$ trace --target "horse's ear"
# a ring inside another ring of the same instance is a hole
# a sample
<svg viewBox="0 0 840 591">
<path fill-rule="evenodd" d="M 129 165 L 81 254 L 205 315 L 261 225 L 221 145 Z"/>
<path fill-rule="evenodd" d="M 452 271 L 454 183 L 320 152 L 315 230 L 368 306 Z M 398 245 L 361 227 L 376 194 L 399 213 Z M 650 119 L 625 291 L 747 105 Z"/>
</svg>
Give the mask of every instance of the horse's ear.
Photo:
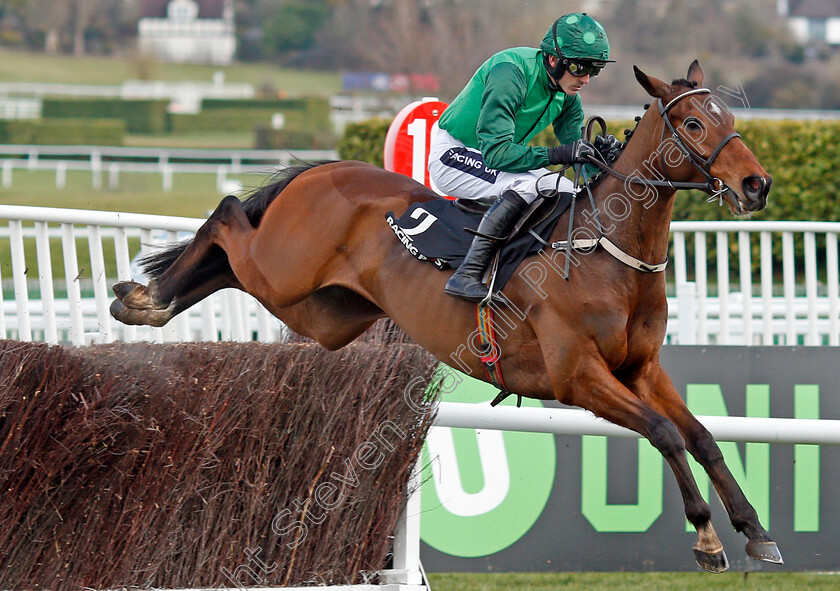
<svg viewBox="0 0 840 591">
<path fill-rule="evenodd" d="M 696 83 L 697 87 L 702 86 L 704 79 L 704 74 L 699 64 L 698 60 L 695 59 L 690 66 L 688 70 L 687 79 L 688 81 Z"/>
<path fill-rule="evenodd" d="M 642 86 L 652 97 L 659 98 L 666 96 L 670 91 L 670 86 L 661 80 L 647 75 L 634 65 L 633 67 L 636 79 Z"/>
</svg>

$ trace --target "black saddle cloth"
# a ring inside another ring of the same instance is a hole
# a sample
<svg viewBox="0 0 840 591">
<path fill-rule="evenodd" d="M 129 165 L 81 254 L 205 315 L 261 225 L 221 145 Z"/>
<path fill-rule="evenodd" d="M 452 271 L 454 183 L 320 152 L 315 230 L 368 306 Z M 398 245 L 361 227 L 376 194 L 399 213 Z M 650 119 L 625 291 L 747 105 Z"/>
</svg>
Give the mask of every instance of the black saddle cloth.
<svg viewBox="0 0 840 591">
<path fill-rule="evenodd" d="M 387 222 L 406 249 L 418 260 L 431 262 L 441 270 L 458 267 L 464 259 L 475 235 L 464 229 L 476 230 L 483 216 L 481 212 L 467 212 L 456 206 L 452 200 L 441 198 L 429 202 L 413 204 L 397 219 L 391 211 L 386 216 Z M 494 290 L 502 289 L 524 258 L 541 250 L 545 246 L 526 230 L 530 229 L 547 242 L 559 218 L 569 207 L 573 197 L 573 193 L 561 193 L 556 196 L 545 200 L 530 216 L 523 228 L 503 244 Z"/>
</svg>

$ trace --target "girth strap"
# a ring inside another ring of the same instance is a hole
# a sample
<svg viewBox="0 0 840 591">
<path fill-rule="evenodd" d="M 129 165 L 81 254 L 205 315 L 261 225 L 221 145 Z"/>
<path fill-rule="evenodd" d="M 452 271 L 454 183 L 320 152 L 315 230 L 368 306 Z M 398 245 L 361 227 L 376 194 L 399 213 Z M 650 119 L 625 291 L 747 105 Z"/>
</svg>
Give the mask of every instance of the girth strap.
<svg viewBox="0 0 840 591">
<path fill-rule="evenodd" d="M 493 310 L 490 306 L 479 303 L 476 307 L 476 317 L 477 331 L 481 345 L 481 360 L 486 374 L 490 382 L 501 390 L 491 403 L 491 406 L 496 406 L 513 393 L 508 390 L 505 384 L 500 364 L 500 350 L 496 341 Z M 521 406 L 522 397 L 518 393 L 517 407 Z"/>
</svg>

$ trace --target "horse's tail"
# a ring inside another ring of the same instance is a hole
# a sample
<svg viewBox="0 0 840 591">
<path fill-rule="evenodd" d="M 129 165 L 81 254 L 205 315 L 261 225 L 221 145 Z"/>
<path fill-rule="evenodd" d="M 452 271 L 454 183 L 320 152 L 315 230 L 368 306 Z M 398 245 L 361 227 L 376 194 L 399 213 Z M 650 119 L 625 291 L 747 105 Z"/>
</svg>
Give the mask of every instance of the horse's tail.
<svg viewBox="0 0 840 591">
<path fill-rule="evenodd" d="M 266 180 L 262 186 L 250 192 L 242 204 L 248 219 L 254 227 L 258 226 L 266 210 L 279 194 L 296 177 L 310 169 L 325 163 L 319 162 L 296 166 L 292 166 L 279 170 Z M 192 238 L 184 241 L 171 244 L 160 250 L 143 257 L 139 260 L 141 268 L 146 275 L 152 278 L 156 278 L 166 271 L 191 243 Z M 220 272 L 232 272 L 226 261 L 227 257 L 222 248 L 213 248 L 193 273 L 194 277 L 206 277 L 208 271 L 217 276 Z M 221 261 L 225 262 L 220 266 Z"/>
</svg>

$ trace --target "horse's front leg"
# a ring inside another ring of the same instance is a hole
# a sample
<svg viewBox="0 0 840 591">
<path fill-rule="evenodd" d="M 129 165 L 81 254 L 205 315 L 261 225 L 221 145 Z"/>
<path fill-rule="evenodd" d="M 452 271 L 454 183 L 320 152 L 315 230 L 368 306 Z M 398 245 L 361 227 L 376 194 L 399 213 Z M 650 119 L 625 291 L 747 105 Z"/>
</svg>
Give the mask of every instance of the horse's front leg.
<svg viewBox="0 0 840 591">
<path fill-rule="evenodd" d="M 683 499 L 686 517 L 698 531 L 698 541 L 694 546 L 695 560 L 704 570 L 717 573 L 727 570 L 728 564 L 722 545 L 711 523 L 711 509 L 702 497 L 688 465 L 684 440 L 674 423 L 654 409 L 612 375 L 601 359 L 594 356 L 580 364 L 575 376 L 572 399 L 560 401 L 582 407 L 605 419 L 641 434 L 662 454 L 673 471 Z"/>
<path fill-rule="evenodd" d="M 725 463 L 721 452 L 712 435 L 691 413 L 680 396 L 664 369 L 657 363 L 650 372 L 650 386 L 646 398 L 652 407 L 673 421 L 684 437 L 687 449 L 697 461 L 706 471 L 728 513 L 732 524 L 736 531 L 743 532 L 749 541 L 746 546 L 746 552 L 751 558 L 774 563 L 783 563 L 782 557 L 776 544 L 761 525 L 756 512 L 735 480 Z"/>
</svg>

